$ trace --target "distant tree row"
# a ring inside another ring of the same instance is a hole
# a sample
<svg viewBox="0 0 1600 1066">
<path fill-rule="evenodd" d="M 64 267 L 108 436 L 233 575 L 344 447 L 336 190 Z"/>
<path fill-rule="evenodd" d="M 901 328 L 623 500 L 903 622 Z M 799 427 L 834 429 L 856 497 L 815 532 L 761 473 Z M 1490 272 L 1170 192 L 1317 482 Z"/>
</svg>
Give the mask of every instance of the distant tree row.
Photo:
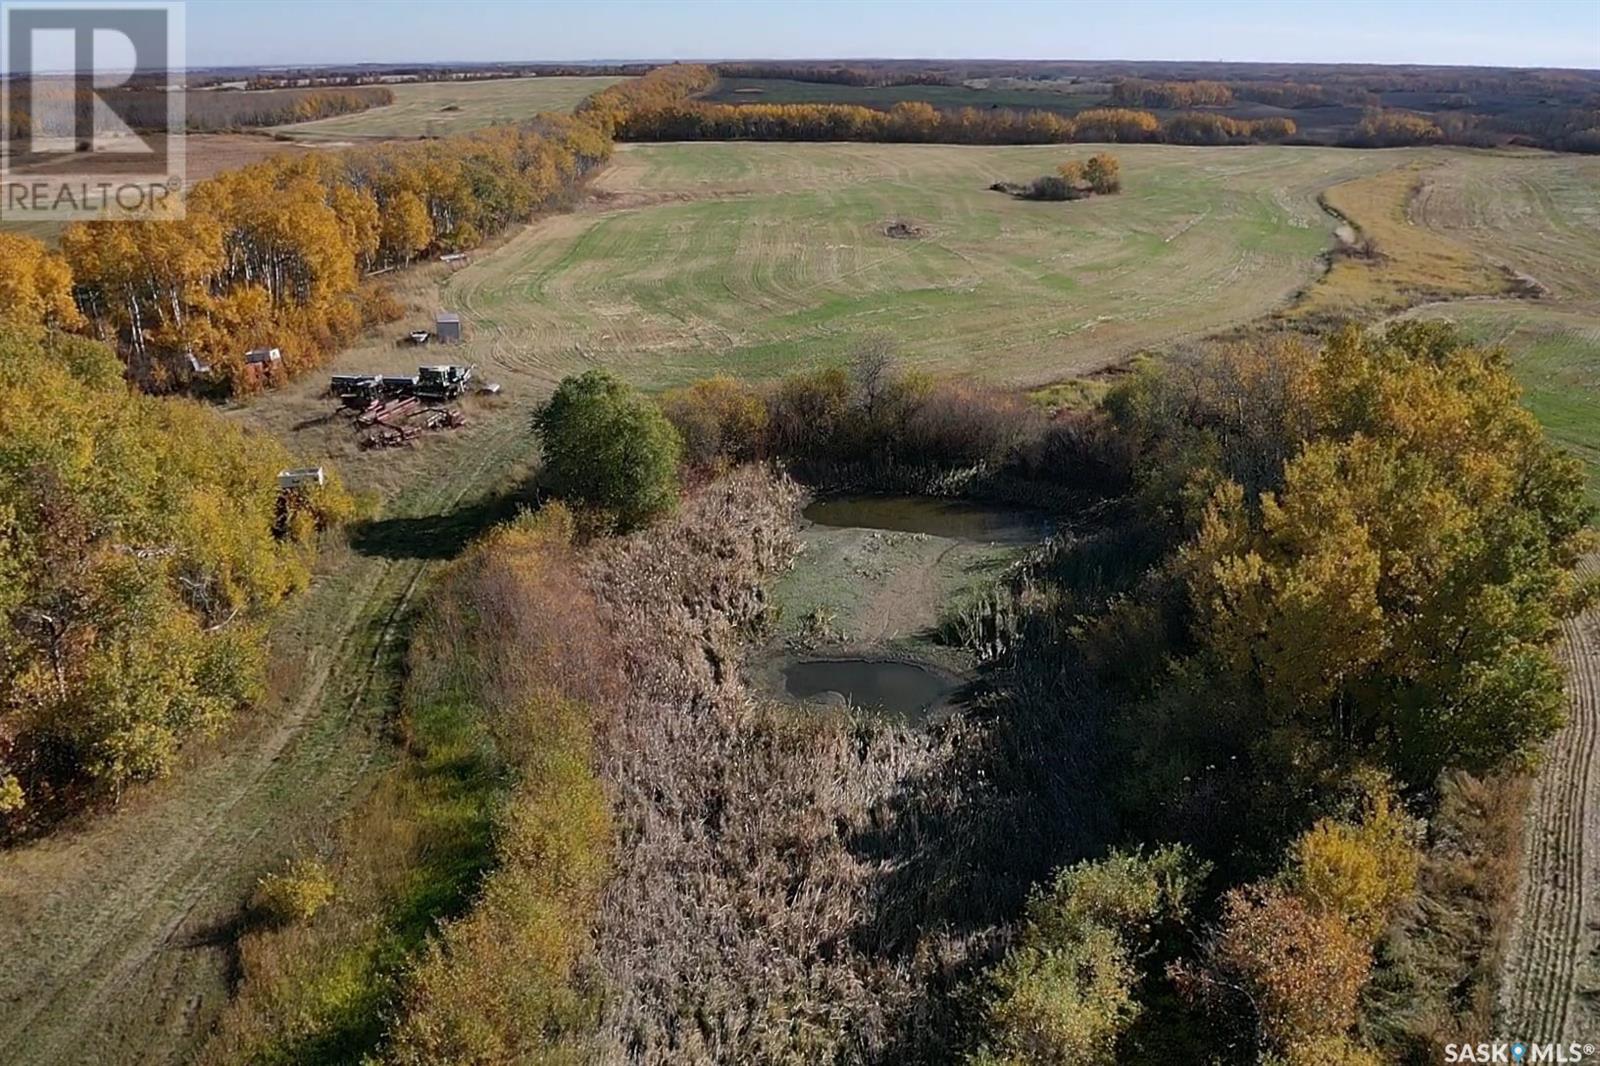
<svg viewBox="0 0 1600 1066">
<path fill-rule="evenodd" d="M 1214 81 L 1152 81 L 1134 78 L 1116 79 L 1111 86 L 1110 103 L 1121 106 L 1146 107 L 1169 109 L 1184 109 L 1206 106 L 1225 106 L 1233 103 L 1234 95 L 1228 84 Z"/>
<path fill-rule="evenodd" d="M 941 110 L 921 102 L 901 102 L 888 111 L 847 104 L 762 104 L 732 105 L 685 101 L 629 112 L 616 128 L 620 140 L 717 140 L 858 141 L 978 144 L 1030 144 L 1090 142 L 1242 143 L 1280 140 L 1295 134 L 1295 124 L 1286 118 L 1248 121 L 1208 115 L 1178 115 L 1164 123 L 1150 112 L 1121 108 L 1090 109 L 1069 117 L 1045 110 Z"/>
<path fill-rule="evenodd" d="M 714 66 L 714 73 L 720 77 L 758 79 L 779 79 L 822 84 L 835 84 L 859 87 L 883 87 L 907 85 L 959 85 L 959 80 L 942 71 L 926 70 L 895 71 L 854 66 L 830 65 L 754 63 L 722 63 Z"/>
<path fill-rule="evenodd" d="M 640 113 L 670 106 L 708 89 L 715 83 L 716 77 L 710 68 L 702 65 L 676 64 L 655 69 L 643 77 L 616 83 L 586 98 L 576 111 L 580 117 L 598 125 L 607 136 L 620 136 L 618 129 L 624 121 Z"/>
<path fill-rule="evenodd" d="M 1443 132 L 1435 122 L 1424 116 L 1403 110 L 1368 108 L 1348 139 L 1349 144 L 1364 147 L 1392 147 L 1432 143 L 1442 140 Z"/>
<path fill-rule="evenodd" d="M 257 92 L 191 91 L 185 98 L 185 119 L 188 130 L 209 131 L 268 126 L 307 121 L 362 111 L 394 102 L 393 90 L 382 86 L 348 88 L 282 89 Z M 137 129 L 165 129 L 171 96 L 167 91 L 132 89 L 115 92 L 121 119 Z M 54 96 L 62 103 L 69 103 L 76 94 L 68 83 L 44 81 L 33 87 L 22 81 L 13 90 L 6 119 L 9 136 L 24 137 L 33 125 L 33 100 L 41 94 Z M 39 132 L 54 136 L 74 136 L 73 111 L 71 105 L 43 108 Z"/>
<path fill-rule="evenodd" d="M 1351 92 L 1335 93 L 1318 84 L 1308 84 L 1289 81 L 1229 82 L 1229 88 L 1235 100 L 1244 100 L 1291 109 L 1299 109 L 1323 106 L 1348 101 L 1341 98 L 1352 96 Z M 1364 103 L 1370 98 L 1370 94 L 1358 90 L 1353 93 Z"/>
</svg>

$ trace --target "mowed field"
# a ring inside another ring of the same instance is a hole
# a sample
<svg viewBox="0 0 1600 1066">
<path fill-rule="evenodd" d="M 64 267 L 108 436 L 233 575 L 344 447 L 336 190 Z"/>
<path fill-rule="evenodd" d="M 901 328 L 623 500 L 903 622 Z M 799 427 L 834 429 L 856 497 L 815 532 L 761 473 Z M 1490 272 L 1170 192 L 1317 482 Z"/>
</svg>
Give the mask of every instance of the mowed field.
<svg viewBox="0 0 1600 1066">
<path fill-rule="evenodd" d="M 530 367 L 553 374 L 597 361 L 650 388 L 718 370 L 759 377 L 846 355 L 867 334 L 890 334 L 905 360 L 937 370 L 1031 385 L 1095 369 L 1141 348 L 1250 321 L 1284 304 L 1319 275 L 1335 224 L 1316 201 L 1327 186 L 1395 165 L 1388 154 L 1311 149 L 1217 149 L 1119 145 L 1125 192 L 1073 203 L 1025 202 L 987 188 L 995 180 L 1025 181 L 1096 148 L 754 144 L 629 145 L 597 183 L 598 200 L 586 210 L 545 220 L 451 278 L 442 299 L 466 314 L 475 333 Z M 908 239 L 887 235 L 897 221 L 921 234 Z"/>
<path fill-rule="evenodd" d="M 445 135 L 528 119 L 538 112 L 571 112 L 586 97 L 621 79 L 605 76 L 575 76 L 498 79 L 469 82 L 398 83 L 391 86 L 396 98 L 393 104 L 358 113 L 270 128 L 273 133 L 305 141 L 330 141 L 402 138 Z"/>
</svg>

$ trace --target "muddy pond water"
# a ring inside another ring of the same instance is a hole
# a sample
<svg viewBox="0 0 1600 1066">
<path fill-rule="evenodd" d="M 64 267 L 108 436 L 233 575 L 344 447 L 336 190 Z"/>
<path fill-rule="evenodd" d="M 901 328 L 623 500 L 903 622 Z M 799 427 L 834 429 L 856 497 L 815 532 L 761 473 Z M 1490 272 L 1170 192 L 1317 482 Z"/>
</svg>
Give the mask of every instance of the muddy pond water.
<svg viewBox="0 0 1600 1066">
<path fill-rule="evenodd" d="M 966 500 L 909 495 L 859 495 L 818 499 L 805 508 L 803 517 L 819 525 L 836 528 L 862 528 L 924 534 L 962 541 L 1021 545 L 1040 541 L 1051 532 L 1052 526 L 1047 516 L 1039 513 L 993 506 Z"/>
<path fill-rule="evenodd" d="M 939 704 L 960 686 L 957 682 L 923 667 L 910 663 L 888 660 L 848 659 L 814 659 L 791 663 L 783 669 L 785 687 L 791 698 L 806 700 L 832 693 L 842 696 L 856 707 L 881 711 L 896 715 L 915 716 Z"/>
<path fill-rule="evenodd" d="M 917 645 L 936 620 L 941 602 L 1024 547 L 1049 537 L 1056 525 L 1046 513 L 956 499 L 911 495 L 855 495 L 820 498 L 806 508 L 803 516 L 812 523 L 809 552 L 802 557 L 800 575 L 788 588 L 788 596 L 805 589 L 804 612 L 832 614 L 844 635 L 837 653 L 779 657 L 769 668 L 768 683 L 798 702 L 835 694 L 856 707 L 896 717 L 920 718 L 947 705 L 966 682 L 962 675 L 930 665 L 941 660 L 941 649 Z M 872 531 L 924 535 L 918 538 L 884 538 Z"/>
</svg>

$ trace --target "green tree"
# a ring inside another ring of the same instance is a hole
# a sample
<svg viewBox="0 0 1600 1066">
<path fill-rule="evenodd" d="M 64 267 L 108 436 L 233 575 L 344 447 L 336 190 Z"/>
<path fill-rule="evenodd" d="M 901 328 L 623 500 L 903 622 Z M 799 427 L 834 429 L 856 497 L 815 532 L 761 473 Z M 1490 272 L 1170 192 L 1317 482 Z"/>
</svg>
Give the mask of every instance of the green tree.
<svg viewBox="0 0 1600 1066">
<path fill-rule="evenodd" d="M 1116 852 L 1102 860 L 1077 864 L 1058 873 L 1051 883 L 1036 890 L 1030 900 L 1025 923 L 1012 950 L 989 975 L 984 1005 L 987 1040 L 971 1060 L 975 1066 L 1022 1066 L 1026 1064 L 1115 1063 L 1118 1039 L 1142 1012 L 1137 993 L 1146 962 L 1160 937 L 1186 920 L 1191 899 L 1206 871 L 1183 848 L 1168 846 L 1149 854 Z"/>
<path fill-rule="evenodd" d="M 15 811 L 64 788 L 114 791 L 130 781 L 165 774 L 184 741 L 207 732 L 259 692 L 265 672 L 261 622 L 275 604 L 307 581 L 318 522 L 280 524 L 277 471 L 294 463 L 280 445 L 188 401 L 147 397 L 128 391 L 112 352 L 88 341 L 0 330 L 0 738 L 0 806 Z M 341 489 L 332 484 L 306 493 L 305 507 L 320 517 L 348 513 Z"/>
<path fill-rule="evenodd" d="M 678 494 L 677 466 L 683 449 L 677 432 L 657 407 L 607 371 L 593 370 L 563 379 L 549 402 L 535 416 L 535 429 L 543 445 L 546 480 L 556 495 L 613 513 L 623 528 L 633 528 L 674 507 Z"/>
</svg>

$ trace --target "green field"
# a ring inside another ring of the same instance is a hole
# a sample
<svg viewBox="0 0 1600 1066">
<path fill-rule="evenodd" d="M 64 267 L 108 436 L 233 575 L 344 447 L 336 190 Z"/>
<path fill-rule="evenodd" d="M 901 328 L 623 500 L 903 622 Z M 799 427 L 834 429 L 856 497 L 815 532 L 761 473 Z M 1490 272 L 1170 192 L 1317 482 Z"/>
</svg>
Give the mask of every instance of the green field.
<svg viewBox="0 0 1600 1066">
<path fill-rule="evenodd" d="M 469 82 L 398 83 L 392 86 L 395 103 L 358 113 L 270 128 L 274 133 L 299 140 L 320 141 L 438 136 L 472 130 L 495 124 L 524 120 L 539 112 L 570 112 L 586 97 L 621 79 L 602 76 L 575 76 L 498 79 Z"/>
<path fill-rule="evenodd" d="M 420 353 L 395 341 L 445 307 L 464 312 L 468 341 L 449 355 L 505 386 L 498 407 L 474 419 L 521 418 L 563 375 L 592 366 L 609 366 L 645 388 L 661 388 L 721 370 L 758 379 L 845 357 L 867 336 L 887 335 L 910 365 L 1024 386 L 1068 381 L 1146 350 L 1163 351 L 1300 306 L 1315 306 L 1336 224 L 1316 198 L 1334 184 L 1402 171 L 1407 180 L 1367 184 L 1361 210 L 1392 212 L 1420 238 L 1393 244 L 1384 272 L 1406 267 L 1404 256 L 1444 246 L 1535 277 L 1551 294 L 1541 300 L 1463 300 L 1430 309 L 1485 322 L 1508 313 L 1557 323 L 1553 333 L 1511 323 L 1480 334 L 1507 341 L 1530 389 L 1530 402 L 1570 446 L 1600 457 L 1594 351 L 1582 324 L 1600 322 L 1600 230 L 1588 220 L 1600 202 L 1600 158 L 1435 150 L 1366 151 L 1317 148 L 1118 146 L 1126 183 L 1120 195 L 1070 203 L 1027 203 L 987 189 L 991 181 L 1027 179 L 1094 148 L 730 143 L 626 146 L 593 183 L 593 196 L 575 211 L 546 217 L 475 253 L 464 269 L 429 263 L 395 279 L 408 317 L 338 357 L 332 372 L 414 370 Z M 400 457 L 357 452 L 347 426 L 329 420 L 320 376 L 281 391 L 255 415 L 304 454 L 330 457 L 361 486 L 387 490 L 406 481 Z M 920 239 L 891 239 L 884 227 L 897 219 L 921 228 Z"/>
<path fill-rule="evenodd" d="M 1481 342 L 1506 346 L 1512 357 L 1514 370 L 1525 391 L 1524 403 L 1539 419 L 1553 439 L 1586 462 L 1590 497 L 1600 505 L 1600 315 L 1591 310 L 1542 306 L 1531 301 L 1465 303 L 1420 309 L 1419 316 L 1454 320 L 1469 335 Z"/>
<path fill-rule="evenodd" d="M 998 180 L 1026 181 L 1094 148 L 732 144 L 628 146 L 597 184 L 598 204 L 535 225 L 450 279 L 442 298 L 526 364 L 554 370 L 596 361 L 617 367 L 646 386 L 660 386 L 719 369 L 759 378 L 846 354 L 867 334 L 889 334 L 907 359 L 936 369 L 1028 384 L 1095 369 L 1145 346 L 1248 322 L 1280 306 L 1317 276 L 1335 224 L 1317 205 L 1316 195 L 1329 184 L 1395 165 L 1388 155 L 1317 149 L 1202 149 L 1120 145 L 1125 192 L 1070 204 L 1019 201 L 987 187 Z M 917 228 L 921 237 L 897 240 L 884 232 L 896 220 Z"/>
</svg>

